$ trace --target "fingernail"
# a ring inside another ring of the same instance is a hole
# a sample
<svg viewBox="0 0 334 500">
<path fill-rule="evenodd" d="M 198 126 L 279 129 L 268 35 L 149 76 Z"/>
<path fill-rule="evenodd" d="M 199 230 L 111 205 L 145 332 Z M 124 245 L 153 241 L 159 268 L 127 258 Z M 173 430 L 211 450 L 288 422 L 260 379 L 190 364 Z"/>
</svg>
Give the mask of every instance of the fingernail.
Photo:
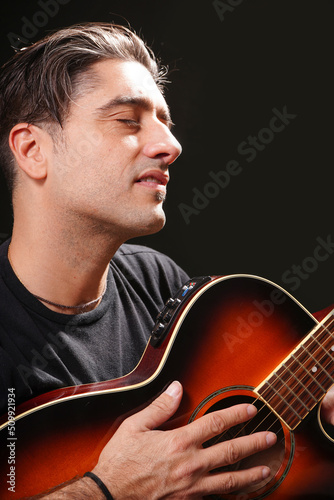
<svg viewBox="0 0 334 500">
<path fill-rule="evenodd" d="M 266 480 L 267 476 L 268 478 L 271 472 L 269 468 L 268 467 L 264 467 L 262 470 L 262 476 L 264 480 L 265 478 Z"/>
<path fill-rule="evenodd" d="M 174 398 L 178 396 L 180 394 L 181 388 L 180 383 L 176 381 L 175 381 L 169 385 L 165 392 L 170 396 Z"/>
<path fill-rule="evenodd" d="M 249 417 L 254 417 L 257 412 L 257 410 L 255 406 L 251 405 L 250 404 L 247 408 L 247 412 Z"/>
<path fill-rule="evenodd" d="M 274 433 L 268 433 L 266 437 L 266 441 L 269 447 L 270 446 L 271 446 L 276 443 L 277 437 Z"/>
</svg>

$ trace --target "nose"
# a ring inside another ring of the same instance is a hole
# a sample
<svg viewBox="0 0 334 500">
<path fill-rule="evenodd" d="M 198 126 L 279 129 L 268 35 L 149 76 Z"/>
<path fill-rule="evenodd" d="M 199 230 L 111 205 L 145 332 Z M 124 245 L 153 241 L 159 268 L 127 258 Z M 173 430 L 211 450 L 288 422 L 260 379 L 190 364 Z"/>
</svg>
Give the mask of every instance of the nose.
<svg viewBox="0 0 334 500">
<path fill-rule="evenodd" d="M 182 152 L 182 148 L 180 144 L 165 124 L 160 123 L 158 127 L 151 131 L 148 141 L 145 144 L 143 150 L 144 155 L 150 158 L 155 158 L 160 160 L 167 166 L 174 162 L 181 153 Z"/>
</svg>

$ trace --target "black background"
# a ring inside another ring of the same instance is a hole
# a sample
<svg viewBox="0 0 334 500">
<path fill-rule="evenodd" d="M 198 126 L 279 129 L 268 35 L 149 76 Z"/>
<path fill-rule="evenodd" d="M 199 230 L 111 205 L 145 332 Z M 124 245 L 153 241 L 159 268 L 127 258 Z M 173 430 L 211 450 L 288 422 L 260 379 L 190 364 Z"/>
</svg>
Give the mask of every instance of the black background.
<svg viewBox="0 0 334 500">
<path fill-rule="evenodd" d="M 19 1 L 1 2 L 1 63 L 13 53 L 8 36 L 9 32 L 21 36 L 26 19 L 33 23 L 41 24 L 29 41 L 35 41 L 51 30 L 84 21 L 112 21 L 123 24 L 128 22 L 149 44 L 171 71 L 170 78 L 172 82 L 166 95 L 176 125 L 174 133 L 183 146 L 183 154 L 172 167 L 166 207 L 168 222 L 159 234 L 136 240 L 170 255 L 191 275 L 243 273 L 256 274 L 271 279 L 288 290 L 312 312 L 334 302 L 332 279 L 334 264 L 334 251 L 330 248 L 321 250 L 322 261 L 313 257 L 319 238 L 334 242 L 332 218 L 333 80 L 333 30 L 334 6 L 331 0 L 233 0 L 217 2 L 210 0 L 142 0 L 98 1 L 66 0 L 46 22 L 35 13 L 44 11 L 38 1 Z M 241 173 L 230 178 L 230 184 L 208 200 L 206 207 L 191 215 L 187 224 L 180 210 L 181 202 L 193 208 L 194 187 L 203 193 L 210 178 L 209 173 L 224 171 L 229 160 L 239 161 Z M 261 129 L 268 127 L 274 108 L 282 112 L 285 106 L 289 114 L 296 115 L 282 131 L 274 134 L 270 143 L 248 163 L 249 155 L 238 153 L 238 146 L 250 136 L 257 136 Z M 9 199 L 1 177 L 0 206 L 0 239 L 10 234 L 12 221 Z M 293 265 L 305 267 L 298 281 L 291 281 Z"/>
</svg>

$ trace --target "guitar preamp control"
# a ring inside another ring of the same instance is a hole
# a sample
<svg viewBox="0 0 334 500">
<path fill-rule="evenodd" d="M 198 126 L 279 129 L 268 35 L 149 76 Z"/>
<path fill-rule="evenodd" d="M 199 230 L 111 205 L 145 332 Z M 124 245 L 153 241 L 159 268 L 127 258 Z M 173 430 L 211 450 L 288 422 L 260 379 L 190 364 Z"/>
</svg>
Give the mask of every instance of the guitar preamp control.
<svg viewBox="0 0 334 500">
<path fill-rule="evenodd" d="M 151 333 L 151 343 L 154 347 L 158 347 L 161 344 L 168 334 L 174 319 L 181 309 L 191 298 L 196 291 L 206 283 L 212 280 L 212 276 L 204 276 L 202 277 L 196 277 L 186 282 L 178 291 L 175 296 L 168 299 L 165 304 L 163 309 L 159 313 L 156 318 L 156 321 L 153 329 Z"/>
</svg>

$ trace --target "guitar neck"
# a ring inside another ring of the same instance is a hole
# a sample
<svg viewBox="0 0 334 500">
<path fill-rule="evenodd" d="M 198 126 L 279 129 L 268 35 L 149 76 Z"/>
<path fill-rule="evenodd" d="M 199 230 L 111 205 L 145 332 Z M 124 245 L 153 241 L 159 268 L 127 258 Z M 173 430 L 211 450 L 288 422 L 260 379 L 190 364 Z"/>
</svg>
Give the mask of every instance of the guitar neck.
<svg viewBox="0 0 334 500">
<path fill-rule="evenodd" d="M 314 327 L 311 331 L 284 360 L 255 390 L 261 398 L 278 416 L 292 430 L 296 428 L 316 405 L 320 402 L 328 390 L 334 384 L 334 309 L 323 319 L 323 321 Z"/>
</svg>

